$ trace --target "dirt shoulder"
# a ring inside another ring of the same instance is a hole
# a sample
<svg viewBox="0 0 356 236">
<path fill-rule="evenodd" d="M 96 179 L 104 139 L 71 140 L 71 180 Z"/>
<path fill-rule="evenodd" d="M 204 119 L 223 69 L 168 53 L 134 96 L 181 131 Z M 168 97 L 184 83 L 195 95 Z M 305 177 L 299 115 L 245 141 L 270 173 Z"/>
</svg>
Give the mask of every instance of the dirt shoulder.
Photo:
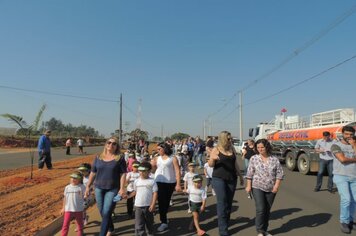
<svg viewBox="0 0 356 236">
<path fill-rule="evenodd" d="M 86 162 L 92 163 L 94 155 L 92 155 L 54 163 L 54 169 L 50 170 L 43 169 L 42 171 L 36 170 L 32 173 L 34 178 L 30 179 L 30 167 L 21 168 L 17 169 L 0 171 L 0 196 L 1 200 L 0 209 L 0 235 L 33 235 L 49 224 L 58 217 L 62 204 L 64 187 L 69 183 L 69 174 L 75 170 L 81 163 Z"/>
</svg>

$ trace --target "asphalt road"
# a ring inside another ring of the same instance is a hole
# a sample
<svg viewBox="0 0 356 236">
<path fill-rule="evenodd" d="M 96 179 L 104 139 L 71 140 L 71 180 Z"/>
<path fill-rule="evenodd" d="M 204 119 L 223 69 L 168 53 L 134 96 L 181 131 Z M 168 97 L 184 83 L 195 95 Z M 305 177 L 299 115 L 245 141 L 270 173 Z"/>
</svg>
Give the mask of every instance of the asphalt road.
<svg viewBox="0 0 356 236">
<path fill-rule="evenodd" d="M 338 193 L 331 194 L 324 189 L 318 193 L 313 192 L 316 181 L 316 175 L 311 175 L 307 176 L 299 174 L 298 172 L 291 172 L 285 169 L 285 179 L 282 183 L 280 190 L 275 200 L 273 207 L 270 221 L 269 232 L 273 235 L 304 236 L 334 236 L 343 235 L 339 229 L 339 198 Z M 243 187 L 239 186 L 235 194 L 233 208 L 233 212 L 231 218 L 230 234 L 234 235 L 253 236 L 257 235 L 254 225 L 255 209 L 254 200 L 248 199 Z M 154 235 L 172 236 L 181 235 L 187 236 L 194 235 L 194 231 L 189 231 L 188 226 L 191 221 L 191 215 L 187 213 L 187 199 L 185 195 L 174 193 L 174 204 L 170 209 L 168 216 L 169 220 L 169 230 L 163 233 L 158 233 Z M 119 202 L 115 210 L 117 215 L 114 219 L 116 229 L 114 235 L 134 235 L 134 219 L 127 219 L 126 213 L 126 201 Z M 215 198 L 209 194 L 207 205 L 207 211 L 201 215 L 201 227 L 207 231 L 208 235 L 216 236 L 218 234 Z M 95 206 L 90 211 L 89 223 L 85 228 L 86 235 L 98 235 L 101 220 Z M 75 236 L 74 225 L 73 223 L 69 236 Z M 155 216 L 156 227 L 159 227 L 159 215 Z M 324 176 L 323 185 L 325 187 L 327 179 Z M 356 235 L 356 231 L 352 231 L 352 235 Z M 59 232 L 55 235 L 60 235 Z"/>
<path fill-rule="evenodd" d="M 0 170 L 12 169 L 29 166 L 31 165 L 31 156 L 30 151 L 25 151 L 23 152 L 15 152 L 11 153 L 5 152 L 0 152 Z M 72 148 L 71 151 L 72 155 L 65 155 L 66 149 L 62 148 L 51 148 L 52 156 L 52 163 L 58 161 L 65 160 L 82 156 L 84 156 L 77 153 L 77 148 Z M 84 147 L 84 152 L 87 153 L 83 155 L 88 155 L 92 154 L 99 153 L 103 150 L 103 146 L 97 146 L 93 147 Z M 37 168 L 38 157 L 38 153 L 36 148 L 33 149 L 34 164 Z"/>
</svg>

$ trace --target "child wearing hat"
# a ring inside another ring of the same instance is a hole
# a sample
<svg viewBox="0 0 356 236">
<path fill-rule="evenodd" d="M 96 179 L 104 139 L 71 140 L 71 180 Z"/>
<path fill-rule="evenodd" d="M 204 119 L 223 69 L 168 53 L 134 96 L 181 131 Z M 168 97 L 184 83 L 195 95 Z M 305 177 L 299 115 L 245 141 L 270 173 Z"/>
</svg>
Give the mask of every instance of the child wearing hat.
<svg viewBox="0 0 356 236">
<path fill-rule="evenodd" d="M 184 182 L 184 192 L 187 192 L 188 188 L 193 186 L 194 185 L 192 180 L 195 175 L 197 175 L 197 173 L 195 173 L 195 168 L 196 164 L 194 162 L 190 162 L 188 165 L 188 171 L 184 176 L 183 178 Z M 192 213 L 191 212 L 189 201 L 188 202 L 188 213 Z"/>
<path fill-rule="evenodd" d="M 134 190 L 128 197 L 132 197 L 135 196 L 135 235 L 146 235 L 146 227 L 147 229 L 147 235 L 152 236 L 154 231 L 153 227 L 154 221 L 154 216 L 153 214 L 155 210 L 155 205 L 157 200 L 158 194 L 157 195 L 158 188 L 156 183 L 154 179 L 149 177 L 152 166 L 149 162 L 142 162 L 138 168 L 139 174 L 140 172 L 140 177 L 134 182 L 133 186 Z"/>
<path fill-rule="evenodd" d="M 209 186 L 211 186 L 212 195 L 214 196 L 216 195 L 212 185 L 212 178 L 213 170 L 214 168 L 209 166 L 208 162 L 209 158 L 208 156 L 206 159 L 206 163 L 204 165 L 204 172 L 206 179 L 206 185 L 205 190 L 207 194 Z"/>
<path fill-rule="evenodd" d="M 128 154 L 128 160 L 126 164 L 127 164 L 127 172 L 131 172 L 132 170 L 132 166 L 135 161 L 137 161 L 135 154 L 135 153 L 132 152 Z"/>
<path fill-rule="evenodd" d="M 205 210 L 206 200 L 207 197 L 205 189 L 202 186 L 202 182 L 203 178 L 199 175 L 195 175 L 192 180 L 194 184 L 193 185 L 193 186 L 188 188 L 187 192 L 189 195 L 189 199 L 190 207 L 192 212 L 194 225 L 197 231 L 197 235 L 204 235 L 205 231 L 200 228 L 199 219 L 199 214 Z"/>
<path fill-rule="evenodd" d="M 68 232 L 71 219 L 74 217 L 76 221 L 78 232 L 77 230 L 77 235 L 79 236 L 83 235 L 83 221 L 84 199 L 85 188 L 82 182 L 82 178 L 83 178 L 81 173 L 77 171 L 70 175 L 70 184 L 65 187 L 64 193 L 63 206 L 60 213 L 64 215 L 64 219 L 62 227 L 61 235 L 64 236 L 68 235 Z"/>
<path fill-rule="evenodd" d="M 125 185 L 127 186 L 127 195 L 129 196 L 134 190 L 133 185 L 136 179 L 138 179 L 140 175 L 138 171 L 138 168 L 140 164 L 138 161 L 134 161 L 132 165 L 132 171 L 126 174 L 126 181 Z M 134 197 L 127 198 L 127 202 L 126 200 L 127 206 L 127 210 L 128 218 L 130 219 L 134 218 L 133 211 L 134 201 Z"/>
<path fill-rule="evenodd" d="M 91 169 L 91 165 L 88 163 L 83 163 L 78 167 L 78 171 L 82 174 L 83 178 L 83 185 L 86 187 L 89 180 L 90 171 Z M 87 215 L 86 210 L 92 200 L 93 195 L 91 194 L 92 190 L 93 189 L 90 189 L 89 196 L 85 199 L 84 204 L 83 217 L 84 221 L 84 225 L 88 225 L 88 221 L 89 215 Z"/>
</svg>

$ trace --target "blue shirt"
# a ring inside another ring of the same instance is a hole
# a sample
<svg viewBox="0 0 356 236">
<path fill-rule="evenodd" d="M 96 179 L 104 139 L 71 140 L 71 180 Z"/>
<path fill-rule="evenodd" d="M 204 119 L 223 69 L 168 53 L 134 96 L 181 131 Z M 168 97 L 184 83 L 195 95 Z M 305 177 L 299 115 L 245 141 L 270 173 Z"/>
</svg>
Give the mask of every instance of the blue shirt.
<svg viewBox="0 0 356 236">
<path fill-rule="evenodd" d="M 119 160 L 115 160 L 109 161 L 107 162 L 99 159 L 99 157 L 96 157 L 94 161 L 92 166 L 92 170 L 96 175 L 94 184 L 96 188 L 105 189 L 109 189 L 120 188 L 120 175 L 124 173 L 126 173 L 126 163 L 124 157 L 120 156 Z"/>
<path fill-rule="evenodd" d="M 43 135 L 39 138 L 38 145 L 38 151 L 41 152 L 42 150 L 46 153 L 50 153 L 51 142 L 49 138 L 45 135 Z"/>
</svg>

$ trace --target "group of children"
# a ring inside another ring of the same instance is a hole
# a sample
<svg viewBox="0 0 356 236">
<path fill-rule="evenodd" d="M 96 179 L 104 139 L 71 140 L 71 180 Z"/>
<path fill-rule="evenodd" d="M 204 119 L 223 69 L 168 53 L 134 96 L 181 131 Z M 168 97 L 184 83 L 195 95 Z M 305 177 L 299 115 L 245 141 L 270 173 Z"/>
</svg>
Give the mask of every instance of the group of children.
<svg viewBox="0 0 356 236">
<path fill-rule="evenodd" d="M 126 201 L 128 218 L 131 219 L 135 218 L 135 235 L 153 235 L 154 214 L 157 200 L 157 185 L 154 180 L 150 162 L 146 160 L 139 161 L 129 153 L 127 161 L 128 172 L 126 175 L 126 184 L 127 194 Z M 77 235 L 82 235 L 83 231 L 83 225 L 87 225 L 88 219 L 85 210 L 89 199 L 84 199 L 85 188 L 91 168 L 89 164 L 85 163 L 78 168 L 78 170 L 70 175 L 70 184 L 65 187 L 63 206 L 61 213 L 65 215 L 62 230 L 62 236 L 67 235 L 71 218 L 74 217 L 77 225 Z M 211 184 L 212 174 L 213 168 L 209 167 L 207 162 L 204 166 L 204 174 L 206 178 L 206 187 L 202 185 L 203 180 L 202 176 L 195 172 L 196 163 L 187 163 L 188 168 L 181 167 L 184 184 L 184 193 L 188 194 L 188 213 L 192 214 L 193 219 L 192 223 L 195 227 L 198 235 L 204 235 L 205 231 L 200 228 L 199 221 L 199 213 L 205 210 L 206 201 L 208 188 Z M 181 164 L 185 158 L 181 154 Z M 213 188 L 212 189 L 212 194 L 215 195 Z"/>
</svg>

